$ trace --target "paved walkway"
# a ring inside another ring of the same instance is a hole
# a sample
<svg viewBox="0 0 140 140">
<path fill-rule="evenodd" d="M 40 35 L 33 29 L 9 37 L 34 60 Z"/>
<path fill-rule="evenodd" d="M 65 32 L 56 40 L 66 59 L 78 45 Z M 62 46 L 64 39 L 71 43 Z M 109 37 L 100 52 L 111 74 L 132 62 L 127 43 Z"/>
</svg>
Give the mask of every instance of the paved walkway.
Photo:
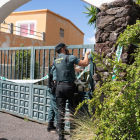
<svg viewBox="0 0 140 140">
<path fill-rule="evenodd" d="M 30 121 L 25 121 L 24 119 L 20 118 L 17 117 L 6 113 L 0 112 L 0 140 L 58 140 L 58 135 L 55 133 L 53 133 L 47 132 L 47 126 L 45 125 Z"/>
</svg>

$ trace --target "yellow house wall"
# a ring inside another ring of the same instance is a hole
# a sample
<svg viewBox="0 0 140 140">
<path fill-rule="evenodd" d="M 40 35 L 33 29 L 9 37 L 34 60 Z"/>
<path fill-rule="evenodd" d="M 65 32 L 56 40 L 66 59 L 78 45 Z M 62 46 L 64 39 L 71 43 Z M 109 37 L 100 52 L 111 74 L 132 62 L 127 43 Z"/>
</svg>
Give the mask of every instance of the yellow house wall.
<svg viewBox="0 0 140 140">
<path fill-rule="evenodd" d="M 55 45 L 61 42 L 63 42 L 68 45 L 76 45 L 83 44 L 84 33 L 79 30 L 71 21 L 63 17 L 58 14 L 52 12 L 48 10 L 47 11 L 47 19 L 46 24 L 47 22 L 46 31 L 46 43 L 48 46 L 53 45 Z M 64 29 L 64 37 L 60 37 L 60 28 Z"/>
<path fill-rule="evenodd" d="M 27 47 L 32 46 L 44 46 L 46 45 L 44 41 L 39 40 L 25 37 L 11 34 L 3 32 L 0 32 L 0 46 L 1 48 L 16 47 L 20 47 L 22 44 Z"/>
</svg>

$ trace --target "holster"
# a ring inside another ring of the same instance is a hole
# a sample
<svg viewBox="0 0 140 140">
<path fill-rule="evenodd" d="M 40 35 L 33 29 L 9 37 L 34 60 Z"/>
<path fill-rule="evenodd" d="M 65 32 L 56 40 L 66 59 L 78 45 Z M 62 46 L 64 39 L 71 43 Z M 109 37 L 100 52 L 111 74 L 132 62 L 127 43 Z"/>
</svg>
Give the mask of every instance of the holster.
<svg viewBox="0 0 140 140">
<path fill-rule="evenodd" d="M 56 82 L 54 83 L 53 84 L 51 88 L 51 94 L 55 94 L 56 87 L 57 83 Z"/>
</svg>

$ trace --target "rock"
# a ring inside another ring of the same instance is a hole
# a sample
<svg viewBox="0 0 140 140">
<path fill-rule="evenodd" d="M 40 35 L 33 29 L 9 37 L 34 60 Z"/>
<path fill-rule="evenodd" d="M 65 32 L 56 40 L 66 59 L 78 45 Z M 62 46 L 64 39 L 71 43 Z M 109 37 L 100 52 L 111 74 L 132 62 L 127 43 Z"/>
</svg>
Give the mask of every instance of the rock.
<svg viewBox="0 0 140 140">
<path fill-rule="evenodd" d="M 108 73 L 110 72 L 103 72 L 103 78 L 104 80 L 108 78 L 110 74 Z"/>
<path fill-rule="evenodd" d="M 111 49 L 107 46 L 102 49 L 102 54 L 103 52 L 105 57 L 107 53 L 107 52 L 111 52 Z"/>
<path fill-rule="evenodd" d="M 109 8 L 120 7 L 124 7 L 126 5 L 133 5 L 133 1 L 131 0 L 118 0 L 108 3 L 108 8 L 111 9 Z"/>
<path fill-rule="evenodd" d="M 102 72 L 106 71 L 103 67 L 99 67 L 99 66 L 95 68 L 95 71 L 98 72 Z"/>
<path fill-rule="evenodd" d="M 112 16 L 106 15 L 108 16 L 102 16 L 98 18 L 97 18 L 96 22 L 97 28 L 102 29 L 106 27 L 107 25 L 108 27 L 108 24 L 114 20 L 116 19 L 114 18 L 116 17 Z"/>
<path fill-rule="evenodd" d="M 107 47 L 111 48 L 112 50 L 112 48 L 114 44 L 114 43 L 110 41 L 106 41 L 105 43 Z"/>
<path fill-rule="evenodd" d="M 128 9 L 123 8 L 125 7 L 121 7 L 119 11 L 116 13 L 115 17 L 125 17 L 130 15 L 131 11 Z"/>
<path fill-rule="evenodd" d="M 96 43 L 101 43 L 102 41 L 102 36 L 100 35 L 104 32 L 101 30 L 97 30 L 96 34 L 95 32 Z"/>
<path fill-rule="evenodd" d="M 113 5 L 117 7 L 124 7 L 126 5 L 133 5 L 133 1 L 131 0 L 117 0 L 113 2 Z"/>
<path fill-rule="evenodd" d="M 132 18 L 131 16 L 127 16 L 126 18 L 126 22 L 129 26 L 131 24 L 133 19 Z"/>
<path fill-rule="evenodd" d="M 127 63 L 128 61 L 128 53 L 123 53 L 121 58 L 122 62 L 123 63 Z"/>
<path fill-rule="evenodd" d="M 118 10 L 119 12 L 120 7 L 114 7 L 116 8 L 111 8 L 107 10 L 106 11 L 107 14 L 111 15 L 115 15 L 117 12 Z"/>
<path fill-rule="evenodd" d="M 110 41 L 109 43 L 109 47 L 112 48 L 114 43 Z"/>
<path fill-rule="evenodd" d="M 105 43 L 108 47 L 109 45 L 110 41 L 106 41 Z"/>
<path fill-rule="evenodd" d="M 104 42 L 106 42 L 108 40 L 109 34 L 110 33 L 105 32 L 101 34 L 102 40 Z"/>
<path fill-rule="evenodd" d="M 121 25 L 123 26 L 121 27 L 126 28 L 127 24 L 127 23 Z"/>
<path fill-rule="evenodd" d="M 110 34 L 109 41 L 114 42 L 118 41 L 117 40 L 117 38 L 119 34 L 117 32 L 113 32 Z"/>
<path fill-rule="evenodd" d="M 103 29 L 106 31 L 112 31 L 116 30 L 116 27 L 118 27 L 114 24 L 110 24 Z"/>
<path fill-rule="evenodd" d="M 132 53 L 123 53 L 121 59 L 122 59 L 122 63 L 132 64 L 134 61 L 134 57 L 130 54 Z"/>
<path fill-rule="evenodd" d="M 96 43 L 95 46 L 94 50 L 99 54 L 103 54 L 102 53 L 104 49 L 102 48 L 109 47 L 104 43 Z"/>
<path fill-rule="evenodd" d="M 130 15 L 134 18 L 138 17 L 138 13 L 139 14 L 137 10 L 136 9 L 132 9 L 130 13 Z"/>
<path fill-rule="evenodd" d="M 104 52 L 105 56 L 113 51 L 112 50 L 111 48 L 110 48 L 106 48 Z"/>
<path fill-rule="evenodd" d="M 106 16 L 107 15 L 106 12 L 102 11 L 97 14 L 97 18 L 101 16 Z"/>
<path fill-rule="evenodd" d="M 117 28 L 116 32 L 119 33 L 123 33 L 124 29 L 123 27 L 118 27 L 120 28 Z"/>
<path fill-rule="evenodd" d="M 96 81 L 100 81 L 101 79 L 101 75 L 97 73 L 96 72 L 93 76 L 93 80 Z"/>
<path fill-rule="evenodd" d="M 132 9 L 132 5 L 125 5 L 125 8 L 128 9 Z"/>
<path fill-rule="evenodd" d="M 121 27 L 123 23 L 127 22 L 126 21 L 124 17 L 120 18 L 119 18 L 114 21 L 114 23 L 117 27 Z"/>
<path fill-rule="evenodd" d="M 102 11 L 107 11 L 105 10 L 109 9 L 107 3 L 103 3 L 100 7 L 99 9 Z"/>
</svg>

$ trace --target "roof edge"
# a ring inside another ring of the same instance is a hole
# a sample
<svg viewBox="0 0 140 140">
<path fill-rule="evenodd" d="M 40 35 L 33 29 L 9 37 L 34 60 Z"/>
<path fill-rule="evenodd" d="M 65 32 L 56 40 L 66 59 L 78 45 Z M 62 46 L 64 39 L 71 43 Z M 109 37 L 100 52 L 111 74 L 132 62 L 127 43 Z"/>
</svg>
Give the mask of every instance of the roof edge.
<svg viewBox="0 0 140 140">
<path fill-rule="evenodd" d="M 51 11 L 47 9 L 43 9 L 39 10 L 34 10 L 26 11 L 14 12 L 9 15 L 9 16 L 14 15 L 24 14 L 22 15 L 27 14 L 29 14 L 39 12 L 46 12 L 47 13 L 48 12 L 53 14 L 66 20 L 69 22 L 76 28 L 84 35 L 85 35 L 75 24 L 68 19 L 58 14 L 56 14 L 56 13 Z"/>
</svg>

